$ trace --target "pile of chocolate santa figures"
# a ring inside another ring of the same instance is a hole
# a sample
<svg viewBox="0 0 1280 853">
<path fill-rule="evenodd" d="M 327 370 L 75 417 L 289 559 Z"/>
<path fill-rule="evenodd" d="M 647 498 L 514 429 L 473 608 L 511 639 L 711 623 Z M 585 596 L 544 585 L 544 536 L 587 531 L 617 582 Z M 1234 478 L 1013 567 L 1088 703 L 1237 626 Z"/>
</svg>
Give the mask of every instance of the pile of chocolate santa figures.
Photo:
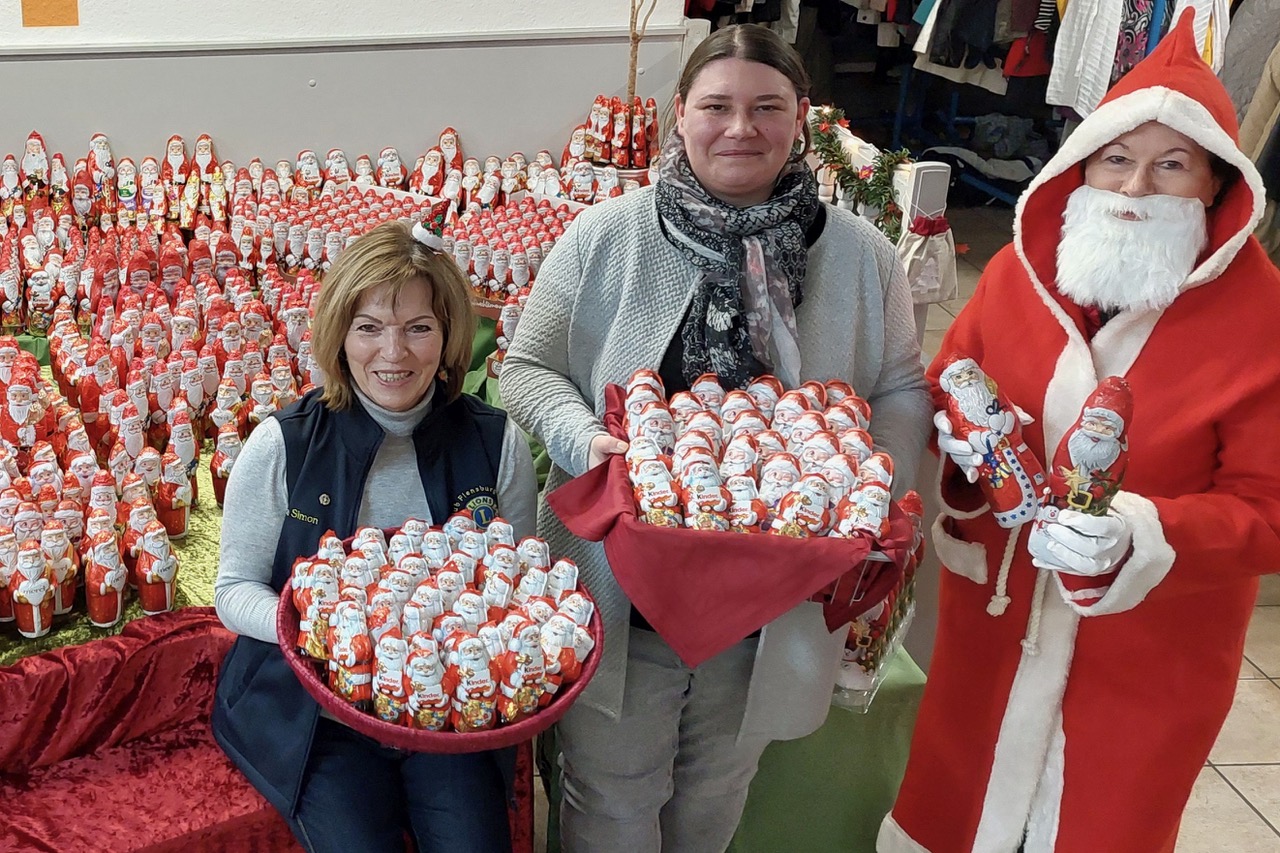
<svg viewBox="0 0 1280 853">
<path fill-rule="evenodd" d="M 622 98 L 597 95 L 587 120 L 573 131 L 563 159 L 566 164 L 572 160 L 583 160 L 599 166 L 612 166 L 619 169 L 647 170 L 656 162 L 660 144 L 659 127 L 655 100 L 651 97 L 643 105 L 639 97 L 635 97 L 631 106 L 627 107 Z"/>
<path fill-rule="evenodd" d="M 690 392 L 677 392 L 667 401 L 661 379 L 653 370 L 639 369 L 632 375 L 625 389 L 625 424 L 630 444 L 626 458 L 641 519 L 657 526 L 778 535 L 801 538 L 822 536 L 883 538 L 887 533 L 893 461 L 885 452 L 874 452 L 869 432 L 870 408 L 847 383 L 809 381 L 790 391 L 769 374 L 753 379 L 744 390 L 725 391 L 714 374 L 703 374 L 692 383 Z"/>
<path fill-rule="evenodd" d="M 191 495 L 185 459 L 194 459 L 195 447 L 189 420 L 174 428 L 175 436 L 162 455 L 156 447 L 145 447 L 141 419 L 131 421 L 132 432 L 121 434 L 134 454 L 105 471 L 87 430 L 61 381 L 55 384 L 42 377 L 34 357 L 20 350 L 13 336 L 0 336 L 0 383 L 5 401 L 0 426 L 0 623 L 12 623 L 23 637 L 37 638 L 49 633 L 55 619 L 71 612 L 83 579 L 88 616 L 93 625 L 109 628 L 122 618 L 128 587 L 136 589 L 143 613 L 152 614 L 172 609 L 178 563 L 170 548 L 170 533 L 183 534 Z M 58 320 L 71 326 L 70 308 L 62 307 Z"/>
<path fill-rule="evenodd" d="M 300 616 L 296 645 L 299 651 L 327 669 L 329 687 L 344 701 L 387 722 L 430 731 L 478 732 L 524 720 L 552 702 L 561 689 L 578 678 L 595 642 L 588 628 L 595 604 L 577 585 L 577 567 L 569 560 L 552 561 L 547 543 L 532 536 L 515 543 L 511 525 L 498 517 L 481 530 L 467 513 L 456 513 L 440 529 L 411 518 L 388 538 L 377 528 L 359 528 L 347 549 L 331 531 L 321 538 L 316 555 L 296 560 L 291 581 L 292 598 Z"/>
<path fill-rule="evenodd" d="M 295 160 L 279 160 L 273 170 L 255 157 L 244 168 L 218 158 L 212 137 L 200 135 L 190 155 L 182 136 L 169 137 L 162 158 L 145 157 L 139 166 L 128 156 L 116 162 L 106 135 L 94 134 L 89 152 L 68 170 L 62 154 L 49 155 L 39 132 L 30 133 L 21 160 L 9 154 L 0 165 L 0 236 L 16 243 L 5 268 L 0 268 L 5 314 L 13 315 L 21 304 L 30 320 L 29 333 L 46 334 L 58 290 L 70 294 L 76 289 L 76 256 L 68 254 L 69 234 L 97 227 L 147 227 L 158 234 L 172 227 L 206 232 L 211 254 L 257 274 L 274 265 L 292 273 L 303 267 L 321 273 L 362 230 L 360 226 L 398 215 L 393 207 L 406 199 L 385 195 L 393 189 L 449 200 L 452 214 L 465 218 L 467 235 L 477 228 L 488 237 L 489 261 L 500 271 L 505 259 L 517 290 L 522 266 L 537 267 L 571 215 L 567 208 L 552 211 L 549 203 L 535 213 L 522 204 L 517 221 L 478 215 L 506 207 L 515 194 L 534 189 L 552 197 L 568 197 L 557 179 L 545 178 L 534 188 L 527 174 L 559 174 L 550 151 L 540 151 L 531 163 L 519 151 L 506 158 L 465 158 L 456 129 L 446 128 L 413 168 L 407 170 L 395 148 L 382 148 L 376 166 L 363 154 L 351 165 L 342 149 L 330 149 L 323 158 L 310 148 L 299 152 Z M 477 272 L 483 285 L 505 286 L 500 273 Z"/>
</svg>

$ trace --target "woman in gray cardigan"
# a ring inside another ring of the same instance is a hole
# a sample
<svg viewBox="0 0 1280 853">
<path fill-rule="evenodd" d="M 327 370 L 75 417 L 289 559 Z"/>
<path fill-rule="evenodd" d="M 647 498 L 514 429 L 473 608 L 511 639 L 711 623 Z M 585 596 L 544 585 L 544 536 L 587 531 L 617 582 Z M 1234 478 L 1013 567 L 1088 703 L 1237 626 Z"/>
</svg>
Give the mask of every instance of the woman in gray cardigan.
<svg viewBox="0 0 1280 853">
<path fill-rule="evenodd" d="M 876 446 L 894 455 L 899 485 L 909 485 L 927 436 L 931 407 L 922 375 L 907 282 L 892 246 L 866 221 L 818 202 L 814 177 L 802 160 L 807 144 L 808 79 L 797 54 L 770 30 L 750 25 L 719 30 L 694 51 L 677 85 L 676 129 L 662 149 L 659 183 L 583 212 L 544 262 L 501 376 L 501 392 L 511 415 L 544 443 L 554 463 L 548 491 L 627 447 L 602 428 L 605 384 L 622 383 L 639 367 L 658 368 L 670 395 L 704 372 L 716 372 L 726 388 L 744 386 L 751 376 L 771 370 L 790 388 L 807 379 L 848 381 L 871 403 Z M 605 626 L 604 658 L 593 681 L 559 726 L 564 786 L 561 820 L 564 849 L 570 853 L 723 851 L 734 834 L 760 754 L 770 740 L 802 737 L 824 721 L 845 635 L 826 631 L 818 604 L 803 603 L 735 646 L 695 668 L 687 667 L 628 602 L 612 575 L 601 545 L 575 538 L 543 505 L 538 528 L 556 553 L 574 558 L 596 598 Z"/>
</svg>

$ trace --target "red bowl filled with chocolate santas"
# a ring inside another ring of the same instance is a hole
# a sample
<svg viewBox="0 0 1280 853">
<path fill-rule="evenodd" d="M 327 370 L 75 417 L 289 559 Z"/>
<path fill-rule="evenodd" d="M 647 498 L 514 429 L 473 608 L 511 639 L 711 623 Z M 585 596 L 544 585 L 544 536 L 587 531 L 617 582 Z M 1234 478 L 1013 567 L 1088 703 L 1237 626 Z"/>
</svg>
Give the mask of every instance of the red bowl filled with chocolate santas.
<svg viewBox="0 0 1280 853">
<path fill-rule="evenodd" d="M 607 385 L 603 423 L 611 435 L 628 442 L 628 450 L 548 493 L 547 503 L 571 532 L 584 539 L 602 542 L 613 575 L 633 605 L 688 665 L 697 666 L 804 601 L 820 603 L 829 629 L 835 631 L 877 604 L 902 582 L 904 568 L 914 548 L 915 524 L 890 496 L 894 460 L 874 447 L 869 431 L 871 408 L 847 383 L 810 381 L 788 391 L 774 376 L 759 376 L 741 390 L 725 391 L 714 374 L 699 376 L 688 391 L 667 395 L 655 370 L 637 369 L 626 386 Z"/>
<path fill-rule="evenodd" d="M 546 543 L 532 536 L 516 542 L 509 524 L 498 517 L 482 530 L 466 513 L 457 513 L 440 529 L 411 518 L 399 529 L 362 528 L 345 541 L 330 533 L 322 537 L 315 554 L 296 561 L 291 584 L 280 597 L 276 626 L 285 658 L 309 694 L 334 718 L 385 745 L 418 752 L 463 753 L 516 745 L 549 727 L 564 714 L 596 672 L 604 633 L 592 599 L 577 579 L 577 567 L 569 560 L 552 560 Z"/>
</svg>

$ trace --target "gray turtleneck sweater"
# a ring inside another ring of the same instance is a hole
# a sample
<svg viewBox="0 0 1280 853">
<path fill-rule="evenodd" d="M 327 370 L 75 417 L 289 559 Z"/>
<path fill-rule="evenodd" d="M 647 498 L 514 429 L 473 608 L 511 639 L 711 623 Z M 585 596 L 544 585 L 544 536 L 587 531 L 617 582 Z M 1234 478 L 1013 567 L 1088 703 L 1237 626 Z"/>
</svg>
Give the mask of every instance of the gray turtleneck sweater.
<svg viewBox="0 0 1280 853">
<path fill-rule="evenodd" d="M 220 548 L 220 560 L 215 589 L 215 609 L 227 629 L 265 642 L 277 643 L 276 614 L 279 595 L 271 588 L 272 565 L 283 520 L 288 511 L 285 447 L 279 424 L 274 418 L 263 421 L 245 442 L 227 484 Z M 444 519 L 432 519 L 417 468 L 412 432 L 430 410 L 431 390 L 419 405 L 405 412 L 392 412 L 378 406 L 356 388 L 364 408 L 386 433 L 370 469 L 358 515 L 359 526 L 396 527 L 412 516 L 438 525 Z M 534 534 L 537 482 L 527 442 L 515 423 L 508 419 L 497 481 L 497 499 L 501 515 L 512 525 L 517 538 Z"/>
</svg>

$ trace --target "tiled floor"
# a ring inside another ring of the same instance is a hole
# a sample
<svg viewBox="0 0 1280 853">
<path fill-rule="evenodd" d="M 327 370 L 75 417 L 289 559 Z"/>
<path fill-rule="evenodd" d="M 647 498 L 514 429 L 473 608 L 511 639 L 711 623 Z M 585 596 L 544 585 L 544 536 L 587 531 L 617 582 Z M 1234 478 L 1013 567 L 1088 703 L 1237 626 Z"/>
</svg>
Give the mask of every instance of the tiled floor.
<svg viewBox="0 0 1280 853">
<path fill-rule="evenodd" d="M 1183 822 L 1176 853 L 1280 853 L 1280 574 L 1263 577 L 1261 591 L 1250 626 L 1234 705 L 1194 789 Z M 935 354 L 948 326 L 973 293 L 979 274 L 992 255 L 1011 239 L 1012 210 L 987 208 L 949 209 L 948 214 L 956 241 L 971 247 L 958 261 L 960 298 L 930 307 L 925 338 L 926 356 Z"/>
</svg>

